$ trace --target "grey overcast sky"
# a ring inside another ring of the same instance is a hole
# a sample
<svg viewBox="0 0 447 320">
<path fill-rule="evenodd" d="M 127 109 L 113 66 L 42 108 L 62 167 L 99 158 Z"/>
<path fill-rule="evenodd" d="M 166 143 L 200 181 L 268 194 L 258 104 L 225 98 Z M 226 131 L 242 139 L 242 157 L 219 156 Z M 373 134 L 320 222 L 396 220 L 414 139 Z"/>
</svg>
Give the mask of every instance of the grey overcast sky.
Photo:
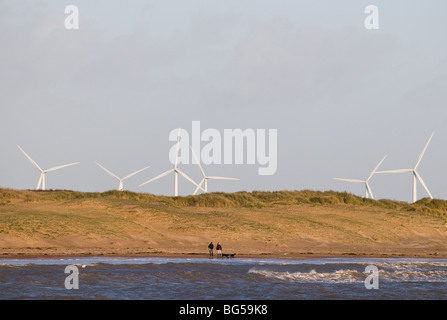
<svg viewBox="0 0 447 320">
<path fill-rule="evenodd" d="M 173 167 L 167 155 L 174 142 L 168 140 L 171 130 L 180 127 L 190 132 L 192 121 L 200 121 L 201 129 L 278 129 L 278 165 L 276 175 L 258 176 L 258 165 L 206 165 L 208 175 L 239 177 L 241 181 L 209 181 L 209 191 L 296 190 L 306 189 L 347 191 L 364 196 L 364 186 L 332 180 L 336 177 L 365 179 L 384 155 L 389 155 L 380 168 L 384 170 L 412 168 L 431 133 L 435 134 L 419 168 L 420 173 L 434 197 L 447 199 L 447 40 L 447 1 L 278 0 L 165 0 L 154 1 L 122 0 L 70 1 L 0 0 L 0 186 L 19 189 L 35 189 L 40 174 L 17 148 L 18 143 L 43 169 L 80 160 L 79 165 L 48 173 L 46 180 L 47 188 L 87 191 L 103 191 L 116 188 L 119 184 L 94 164 L 95 160 L 121 177 L 150 164 L 149 169 L 124 182 L 125 188 L 132 191 L 173 195 L 173 177 L 169 176 L 141 187 L 137 185 Z M 411 201 L 412 175 L 408 174 L 375 175 L 370 183 L 376 197 Z M 369 30 L 364 27 L 365 6 L 375 4 L 379 10 L 379 30 Z M 67 30 L 64 26 L 66 5 L 76 5 L 79 10 L 79 30 Z M 185 164 L 180 167 L 198 182 L 202 178 L 196 165 Z M 191 194 L 195 188 L 180 176 L 180 195 Z M 418 198 L 428 196 L 419 183 Z"/>
</svg>

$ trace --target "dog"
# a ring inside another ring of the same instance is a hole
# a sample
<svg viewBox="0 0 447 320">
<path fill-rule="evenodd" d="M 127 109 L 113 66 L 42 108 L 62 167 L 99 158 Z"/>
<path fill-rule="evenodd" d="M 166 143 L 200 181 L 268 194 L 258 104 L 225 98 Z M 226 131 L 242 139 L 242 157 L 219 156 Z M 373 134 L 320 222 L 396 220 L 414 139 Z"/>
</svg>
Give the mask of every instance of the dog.
<svg viewBox="0 0 447 320">
<path fill-rule="evenodd" d="M 234 254 L 222 254 L 222 258 L 228 258 L 226 259 L 230 258 L 234 258 L 236 254 L 237 253 L 232 253 Z"/>
</svg>

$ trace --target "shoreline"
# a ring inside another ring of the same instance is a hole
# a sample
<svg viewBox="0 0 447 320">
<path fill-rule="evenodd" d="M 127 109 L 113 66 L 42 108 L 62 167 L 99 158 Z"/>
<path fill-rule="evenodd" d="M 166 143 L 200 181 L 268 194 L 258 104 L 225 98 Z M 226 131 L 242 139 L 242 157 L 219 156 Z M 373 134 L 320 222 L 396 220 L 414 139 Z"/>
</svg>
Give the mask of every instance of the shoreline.
<svg viewBox="0 0 447 320">
<path fill-rule="evenodd" d="M 17 260 L 24 260 L 31 259 L 42 260 L 82 258 L 172 258 L 190 258 L 227 260 L 242 259 L 246 258 L 251 259 L 276 259 L 287 260 L 330 259 L 356 258 L 387 259 L 393 258 L 410 259 L 447 259 L 447 254 L 400 253 L 394 253 L 384 254 L 341 252 L 342 253 L 312 253 L 308 252 L 304 253 L 247 253 L 237 254 L 232 258 L 225 258 L 214 256 L 210 257 L 208 253 L 204 252 L 176 253 L 161 252 L 145 253 L 132 252 L 124 253 L 114 253 L 106 252 L 88 253 L 76 251 L 77 252 L 59 253 L 27 253 L 19 252 L 3 254 L 0 257 L 0 261 L 12 259 Z"/>
</svg>

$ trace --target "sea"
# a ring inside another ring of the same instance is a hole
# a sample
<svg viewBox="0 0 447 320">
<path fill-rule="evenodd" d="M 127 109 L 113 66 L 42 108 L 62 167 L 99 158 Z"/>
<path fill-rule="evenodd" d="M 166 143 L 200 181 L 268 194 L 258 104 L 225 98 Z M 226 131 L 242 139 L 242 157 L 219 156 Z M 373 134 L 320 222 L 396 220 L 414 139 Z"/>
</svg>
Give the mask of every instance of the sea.
<svg viewBox="0 0 447 320">
<path fill-rule="evenodd" d="M 29 259 L 0 259 L 0 300 L 176 300 L 195 301 L 218 300 L 232 301 L 293 300 L 378 300 L 445 300 L 447 296 L 447 259 L 373 258 L 324 258 L 320 259 L 220 258 L 101 257 L 71 257 L 73 258 Z"/>
</svg>

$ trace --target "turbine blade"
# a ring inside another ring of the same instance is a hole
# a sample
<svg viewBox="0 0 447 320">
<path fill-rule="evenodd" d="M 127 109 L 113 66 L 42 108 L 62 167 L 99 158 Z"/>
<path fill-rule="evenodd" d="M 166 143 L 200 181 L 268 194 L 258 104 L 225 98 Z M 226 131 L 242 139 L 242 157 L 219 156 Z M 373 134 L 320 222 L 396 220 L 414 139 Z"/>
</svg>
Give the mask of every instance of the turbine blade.
<svg viewBox="0 0 447 320">
<path fill-rule="evenodd" d="M 17 146 L 21 151 L 28 159 L 39 171 L 43 172 L 43 171 L 33 159 L 27 154 L 26 153 L 18 144 Z"/>
<path fill-rule="evenodd" d="M 400 173 L 413 172 L 413 169 L 398 169 L 396 170 L 379 171 L 374 172 L 376 173 Z"/>
<path fill-rule="evenodd" d="M 430 137 L 423 150 L 420 155 L 416 164 L 414 168 L 414 170 L 416 170 L 422 159 L 424 154 L 425 154 L 425 152 L 432 138 L 433 138 L 434 132 L 433 132 Z"/>
<path fill-rule="evenodd" d="M 386 154 L 374 169 L 369 176 L 366 181 L 369 181 L 373 176 L 376 172 L 379 167 L 385 159 L 387 156 Z"/>
<path fill-rule="evenodd" d="M 76 163 L 72 163 L 59 166 L 55 167 L 54 167 L 43 171 L 45 172 L 49 172 L 57 170 L 62 168 L 71 166 L 79 164 L 81 162 L 74 162 Z"/>
<path fill-rule="evenodd" d="M 177 169 L 177 172 L 182 175 L 182 176 L 193 184 L 197 187 L 200 186 L 197 183 L 184 173 L 181 170 Z"/>
<path fill-rule="evenodd" d="M 239 180 L 241 179 L 235 178 L 224 177 L 214 176 L 210 176 L 206 177 L 209 179 L 222 180 Z"/>
<path fill-rule="evenodd" d="M 428 189 L 426 185 L 419 174 L 418 175 L 417 171 L 414 171 L 414 172 L 416 176 L 423 186 L 427 192 L 431 199 L 433 199 L 433 197 Z"/>
<path fill-rule="evenodd" d="M 149 168 L 151 166 L 146 166 L 148 167 L 143 168 L 132 173 L 128 175 L 121 179 L 123 181 L 137 174 L 138 173 L 139 173 Z"/>
<path fill-rule="evenodd" d="M 201 189 L 201 187 L 206 178 L 204 177 L 199 184 L 195 190 L 193 194 L 194 195 L 196 195 L 199 189 Z"/>
<path fill-rule="evenodd" d="M 167 171 L 147 181 L 139 185 L 140 186 L 142 186 L 146 184 L 156 180 L 165 176 L 174 171 L 174 169 L 171 169 Z"/>
<path fill-rule="evenodd" d="M 197 163 L 202 173 L 203 177 L 206 177 L 206 175 L 200 163 L 200 162 L 196 156 L 196 155 L 193 149 L 192 150 L 192 146 L 190 146 L 190 148 L 192 152 L 193 156 Z"/>
<path fill-rule="evenodd" d="M 120 181 L 121 179 L 113 173 L 101 165 L 99 163 L 95 162 L 97 165 L 110 175 L 116 179 Z"/>
<path fill-rule="evenodd" d="M 365 181 L 361 180 L 351 179 L 335 178 L 333 179 L 337 180 L 350 182 L 357 183 L 365 183 Z"/>
</svg>

